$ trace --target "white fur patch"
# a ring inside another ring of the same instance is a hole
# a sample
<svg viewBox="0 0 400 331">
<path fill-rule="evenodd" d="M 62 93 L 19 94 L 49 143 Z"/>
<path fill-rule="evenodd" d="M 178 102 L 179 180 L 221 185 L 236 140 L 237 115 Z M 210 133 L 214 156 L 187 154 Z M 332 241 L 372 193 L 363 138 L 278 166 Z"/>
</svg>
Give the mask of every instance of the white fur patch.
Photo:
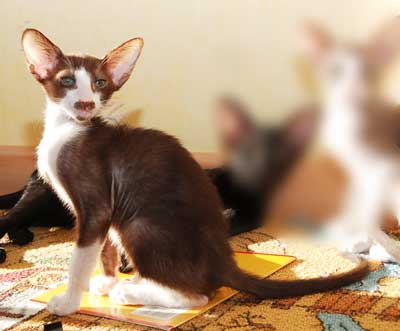
<svg viewBox="0 0 400 331">
<path fill-rule="evenodd" d="M 396 262 L 393 258 L 382 246 L 378 244 L 373 244 L 375 245 L 372 245 L 367 256 L 367 258 L 371 260 L 375 260 L 385 262 Z"/>
<path fill-rule="evenodd" d="M 108 237 L 110 240 L 113 246 L 116 247 L 119 252 L 123 252 L 125 251 L 119 234 L 114 228 L 110 228 L 108 233 Z"/>
<path fill-rule="evenodd" d="M 167 307 L 168 308 L 183 308 L 200 307 L 206 305 L 208 302 L 208 297 L 204 295 L 187 295 L 177 290 L 166 287 L 151 280 L 142 278 L 133 282 L 122 281 L 115 285 L 109 293 L 110 301 L 115 304 L 147 305 Z"/>
<path fill-rule="evenodd" d="M 371 246 L 372 252 L 370 249 L 370 255 L 375 257 L 381 256 L 382 261 L 388 260 L 393 261 L 400 263 L 400 245 L 393 239 L 387 235 L 387 234 L 380 230 L 376 230 L 371 232 L 372 239 L 378 244 L 372 247 Z"/>
<path fill-rule="evenodd" d="M 95 102 L 95 109 L 98 109 L 102 106 L 99 93 L 93 92 L 91 83 L 91 79 L 89 74 L 84 68 L 80 68 L 74 71 L 74 75 L 76 83 L 77 88 L 70 89 L 67 93 L 57 104 L 64 110 L 72 117 L 76 117 L 74 109 L 74 104 L 79 101 L 90 102 Z"/>
<path fill-rule="evenodd" d="M 72 202 L 58 178 L 57 171 L 57 161 L 59 153 L 64 144 L 76 137 L 79 133 L 83 131 L 83 127 L 78 124 L 66 115 L 59 105 L 49 100 L 47 102 L 45 123 L 45 127 L 42 139 L 37 149 L 38 163 L 38 169 L 41 176 L 48 181 L 60 199 L 68 207 L 74 212 Z"/>
<path fill-rule="evenodd" d="M 96 276 L 90 280 L 89 289 L 90 293 L 97 295 L 104 295 L 108 294 L 111 289 L 116 285 L 118 281 L 118 277 L 112 277 L 103 275 L 100 275 Z"/>
</svg>

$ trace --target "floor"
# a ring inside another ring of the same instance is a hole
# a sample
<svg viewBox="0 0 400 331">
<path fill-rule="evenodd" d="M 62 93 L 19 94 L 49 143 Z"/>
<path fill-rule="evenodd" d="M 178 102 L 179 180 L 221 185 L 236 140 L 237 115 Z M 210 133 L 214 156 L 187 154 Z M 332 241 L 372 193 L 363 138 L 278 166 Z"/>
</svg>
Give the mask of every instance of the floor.
<svg viewBox="0 0 400 331">
<path fill-rule="evenodd" d="M 245 293 L 241 293 L 218 305 L 211 310 L 177 328 L 176 331 L 192 331 L 196 330 L 213 331 L 313 331 L 388 331 L 399 330 L 400 312 L 400 269 L 398 264 L 386 264 L 370 262 L 371 273 L 364 281 L 336 291 L 280 300 L 263 300 Z M 34 331 L 43 330 L 43 324 L 59 320 L 63 321 L 63 331 L 158 331 L 155 329 L 103 318 L 77 314 L 60 318 L 49 314 L 43 305 L 34 303 L 29 299 L 65 280 L 74 240 L 73 232 L 69 230 L 55 229 L 37 229 L 35 239 L 30 245 L 21 247 L 4 244 L 8 254 L 6 262 L 0 265 L 0 331 Z M 297 260 L 271 277 L 283 280 L 324 276 L 354 268 L 355 264 L 338 253 L 334 248 L 315 246 L 297 241 L 278 240 L 273 238 L 273 232 L 266 228 L 234 237 L 230 242 L 234 250 L 245 251 L 249 249 L 261 253 L 285 254 L 297 256 Z"/>
</svg>

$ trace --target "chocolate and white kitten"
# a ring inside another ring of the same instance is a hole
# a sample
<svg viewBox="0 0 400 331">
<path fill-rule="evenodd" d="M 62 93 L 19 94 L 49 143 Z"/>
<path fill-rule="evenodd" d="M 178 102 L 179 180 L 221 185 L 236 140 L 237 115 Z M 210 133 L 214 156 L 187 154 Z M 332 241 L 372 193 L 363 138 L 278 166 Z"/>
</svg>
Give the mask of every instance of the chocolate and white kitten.
<svg viewBox="0 0 400 331">
<path fill-rule="evenodd" d="M 400 218 L 400 114 L 398 106 L 392 104 L 383 96 L 379 87 L 381 74 L 387 69 L 387 65 L 400 53 L 400 18 L 396 17 L 389 22 L 367 43 L 362 45 L 338 43 L 322 29 L 314 25 L 307 26 L 303 35 L 303 50 L 314 67 L 322 93 L 322 111 L 319 138 L 321 148 L 329 153 L 345 170 L 348 176 L 348 187 L 340 210 L 333 221 L 333 237 L 340 238 L 340 246 L 343 251 L 355 253 L 367 252 L 371 258 L 386 261 L 392 260 L 400 263 L 400 246 L 381 230 L 381 221 L 386 210 Z"/>
<path fill-rule="evenodd" d="M 237 267 L 227 240 L 226 226 L 217 192 L 209 179 L 191 156 L 175 138 L 156 130 L 109 125 L 95 116 L 100 108 L 128 79 L 141 52 L 143 41 L 139 38 L 131 39 L 101 59 L 88 56 L 67 56 L 38 30 L 28 29 L 23 33 L 22 44 L 29 70 L 43 87 L 47 97 L 47 103 L 44 134 L 38 149 L 38 172 L 52 187 L 60 198 L 76 216 L 78 228 L 77 244 L 72 256 L 68 288 L 65 294 L 52 298 L 48 305 L 49 311 L 59 315 L 71 314 L 78 309 L 83 291 L 89 287 L 90 276 L 100 255 L 104 273 L 90 281 L 90 290 L 96 293 L 108 294 L 112 302 L 118 304 L 145 304 L 172 307 L 204 306 L 217 288 L 224 285 L 253 293 L 262 297 L 286 297 L 330 289 L 359 280 L 368 271 L 365 262 L 351 272 L 326 278 L 292 281 L 263 280 L 242 271 Z M 116 274 L 117 258 L 117 247 L 123 249 L 136 266 L 138 277 L 130 282 L 118 282 Z"/>
</svg>

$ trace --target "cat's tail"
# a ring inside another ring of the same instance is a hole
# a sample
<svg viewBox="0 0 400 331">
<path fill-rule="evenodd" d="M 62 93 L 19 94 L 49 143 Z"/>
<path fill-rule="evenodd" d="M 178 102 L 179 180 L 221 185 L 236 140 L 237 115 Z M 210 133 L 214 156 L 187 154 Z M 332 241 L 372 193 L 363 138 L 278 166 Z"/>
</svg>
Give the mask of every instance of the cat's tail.
<svg viewBox="0 0 400 331">
<path fill-rule="evenodd" d="M 368 264 L 365 260 L 361 260 L 357 267 L 349 271 L 326 277 L 298 280 L 280 280 L 262 279 L 241 270 L 234 264 L 229 272 L 225 274 L 224 285 L 228 286 L 241 291 L 249 292 L 261 298 L 284 298 L 293 297 L 332 290 L 360 281 L 367 275 L 369 271 Z"/>
<path fill-rule="evenodd" d="M 19 201 L 23 194 L 23 190 L 16 192 L 0 196 L 0 209 L 9 209 L 13 208 L 18 201 Z"/>
</svg>

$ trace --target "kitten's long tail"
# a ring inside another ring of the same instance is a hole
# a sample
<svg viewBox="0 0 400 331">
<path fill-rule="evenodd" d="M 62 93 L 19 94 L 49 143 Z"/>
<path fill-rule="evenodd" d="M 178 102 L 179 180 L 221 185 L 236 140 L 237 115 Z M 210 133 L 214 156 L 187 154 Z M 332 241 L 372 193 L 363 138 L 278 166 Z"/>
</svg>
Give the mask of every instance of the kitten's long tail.
<svg viewBox="0 0 400 331">
<path fill-rule="evenodd" d="M 0 209 L 10 209 L 14 207 L 15 205 L 20 199 L 23 193 L 23 190 L 16 192 L 0 196 Z"/>
<path fill-rule="evenodd" d="M 250 274 L 244 272 L 235 265 L 232 268 L 226 275 L 224 281 L 224 285 L 243 291 L 252 293 L 261 298 L 283 298 L 300 296 L 320 292 L 328 291 L 360 281 L 369 273 L 368 264 L 365 260 L 361 260 L 358 266 L 351 271 L 345 272 L 330 276 L 303 280 L 280 280 L 262 279 Z"/>
</svg>

